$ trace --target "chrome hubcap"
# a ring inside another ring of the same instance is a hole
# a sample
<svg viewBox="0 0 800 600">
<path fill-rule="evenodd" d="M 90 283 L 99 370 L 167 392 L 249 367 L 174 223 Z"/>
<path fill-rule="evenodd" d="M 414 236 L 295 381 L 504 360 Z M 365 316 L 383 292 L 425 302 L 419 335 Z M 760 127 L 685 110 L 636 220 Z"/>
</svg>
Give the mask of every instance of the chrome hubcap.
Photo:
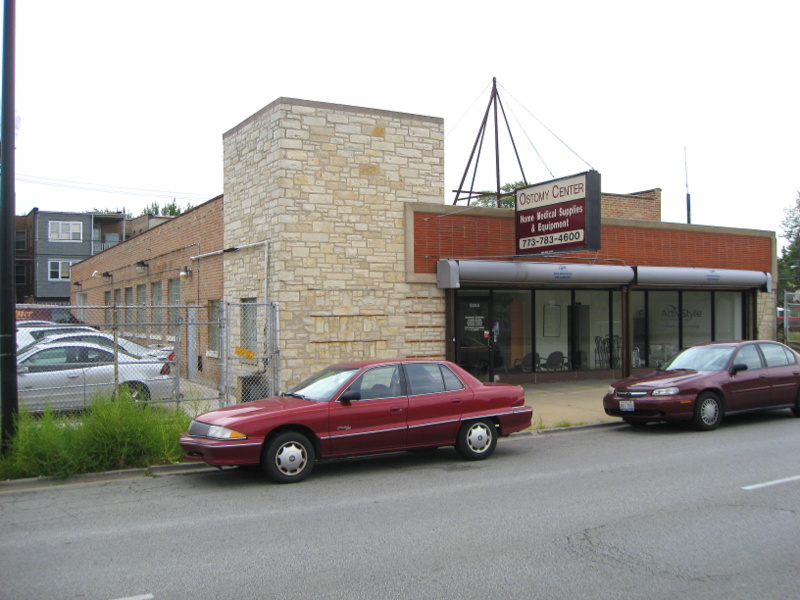
<svg viewBox="0 0 800 600">
<path fill-rule="evenodd" d="M 704 401 L 701 407 L 701 415 L 703 422 L 709 425 L 714 423 L 717 420 L 719 408 L 717 402 L 709 398 Z"/>
<path fill-rule="evenodd" d="M 486 425 L 482 423 L 479 423 L 471 426 L 467 434 L 467 443 L 470 449 L 476 453 L 480 453 L 484 451 L 489 447 L 491 440 L 491 433 Z"/>
<path fill-rule="evenodd" d="M 279 471 L 287 475 L 295 475 L 302 471 L 306 464 L 307 460 L 306 452 L 304 447 L 296 442 L 288 442 L 280 447 L 276 453 L 275 458 L 276 465 Z"/>
</svg>

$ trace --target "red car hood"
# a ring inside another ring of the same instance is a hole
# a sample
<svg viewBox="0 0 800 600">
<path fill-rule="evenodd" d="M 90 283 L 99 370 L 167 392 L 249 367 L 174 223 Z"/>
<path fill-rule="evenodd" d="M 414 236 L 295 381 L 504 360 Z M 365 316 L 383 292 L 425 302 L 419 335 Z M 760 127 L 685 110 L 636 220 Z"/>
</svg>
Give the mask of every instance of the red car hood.
<svg viewBox="0 0 800 600">
<path fill-rule="evenodd" d="M 304 409 L 310 409 L 321 406 L 319 402 L 293 397 L 284 396 L 239 404 L 214 410 L 203 414 L 194 419 L 207 424 L 226 426 L 246 420 L 269 416 L 276 416 L 289 411 L 296 413 Z"/>
<path fill-rule="evenodd" d="M 709 373 L 693 370 L 682 370 L 680 371 L 657 371 L 645 376 L 631 377 L 617 381 L 612 386 L 617 389 L 627 389 L 631 388 L 640 389 L 651 389 L 676 386 L 676 388 L 701 376 L 704 377 Z"/>
</svg>

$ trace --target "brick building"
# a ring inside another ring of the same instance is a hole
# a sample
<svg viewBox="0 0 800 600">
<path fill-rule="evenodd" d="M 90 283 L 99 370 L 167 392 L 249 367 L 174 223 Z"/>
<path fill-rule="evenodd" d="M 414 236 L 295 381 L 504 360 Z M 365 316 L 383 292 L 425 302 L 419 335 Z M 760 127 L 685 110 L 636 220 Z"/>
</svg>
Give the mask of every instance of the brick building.
<svg viewBox="0 0 800 600">
<path fill-rule="evenodd" d="M 253 334 L 248 305 L 276 302 L 280 318 L 279 358 L 283 388 L 330 362 L 383 356 L 446 357 L 472 369 L 482 377 L 534 381 L 557 377 L 604 377 L 656 363 L 692 342 L 720 338 L 773 337 L 775 322 L 771 274 L 777 271 L 774 232 L 662 223 L 660 189 L 630 194 L 603 193 L 601 250 L 523 259 L 516 257 L 513 210 L 454 207 L 445 204 L 443 120 L 439 118 L 317 102 L 279 98 L 223 135 L 224 195 L 73 268 L 73 281 L 83 284 L 84 302 L 107 304 L 127 288 L 151 290 L 155 275 L 166 286 L 182 266 L 194 266 L 191 280 L 180 283 L 179 303 L 222 303 L 241 306 L 242 317 L 229 319 L 230 336 L 241 341 Z M 94 271 L 113 273 L 113 281 L 89 280 Z M 554 269 L 577 274 L 572 280 L 553 278 Z M 149 273 L 138 273 L 134 267 L 139 260 L 149 263 Z M 562 354 L 560 363 L 547 364 L 548 356 Z"/>
<path fill-rule="evenodd" d="M 120 323 L 122 334 L 146 344 L 160 343 L 171 346 L 176 342 L 171 331 L 177 318 L 185 320 L 190 316 L 184 312 L 171 311 L 170 306 L 191 306 L 193 312 L 202 307 L 202 312 L 191 315 L 193 321 L 204 323 L 216 318 L 224 286 L 222 266 L 223 235 L 223 197 L 218 196 L 174 218 L 162 220 L 151 229 L 144 228 L 138 235 L 72 266 L 72 304 L 81 307 L 82 320 L 92 324 L 111 325 L 111 316 L 103 307 L 117 306 L 136 307 L 122 313 L 122 318 L 130 324 Z M 182 351 L 182 362 L 194 379 L 214 381 L 219 377 L 218 350 L 214 341 L 216 337 L 207 325 L 194 330 L 196 349 L 190 349 L 185 342 Z"/>
</svg>

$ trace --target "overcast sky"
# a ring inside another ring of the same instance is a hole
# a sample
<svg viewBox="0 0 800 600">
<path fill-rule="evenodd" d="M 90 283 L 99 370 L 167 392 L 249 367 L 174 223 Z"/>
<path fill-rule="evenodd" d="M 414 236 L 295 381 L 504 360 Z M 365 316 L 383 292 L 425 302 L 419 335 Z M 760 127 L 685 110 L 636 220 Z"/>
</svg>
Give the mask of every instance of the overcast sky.
<svg viewBox="0 0 800 600">
<path fill-rule="evenodd" d="M 686 222 L 687 164 L 693 223 L 779 231 L 784 209 L 793 206 L 800 187 L 800 39 L 800 2 L 793 0 L 752 2 L 692 0 L 663 3 L 612 0 L 598 1 L 386 2 L 336 1 L 198 0 L 28 0 L 17 2 L 17 59 L 16 108 L 20 122 L 16 159 L 16 215 L 37 207 L 42 210 L 126 209 L 136 215 L 153 201 L 199 204 L 223 191 L 222 134 L 280 96 L 442 117 L 445 121 L 446 203 L 462 177 L 496 76 L 528 182 L 535 183 L 596 168 L 602 175 L 602 191 L 622 194 L 661 187 L 663 221 Z M 501 152 L 503 183 L 523 179 L 506 147 Z M 475 184 L 478 189 L 494 188 L 494 173 L 482 169 Z M 494 163 L 487 147 L 480 164 Z"/>
</svg>

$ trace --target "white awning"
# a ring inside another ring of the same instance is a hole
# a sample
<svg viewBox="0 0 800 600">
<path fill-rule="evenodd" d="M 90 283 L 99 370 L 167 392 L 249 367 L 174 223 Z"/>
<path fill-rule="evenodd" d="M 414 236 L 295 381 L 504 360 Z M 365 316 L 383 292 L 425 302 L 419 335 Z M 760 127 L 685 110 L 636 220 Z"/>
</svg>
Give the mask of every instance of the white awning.
<svg viewBox="0 0 800 600">
<path fill-rule="evenodd" d="M 772 277 L 770 273 L 758 271 L 718 269 L 668 267 L 636 267 L 616 265 L 599 265 L 502 261 L 491 261 L 442 259 L 437 262 L 437 288 L 450 289 L 460 288 L 462 283 L 487 284 L 515 284 L 524 283 L 554 285 L 646 285 L 658 286 L 759 288 L 772 292 Z"/>
<path fill-rule="evenodd" d="M 768 292 L 772 292 L 772 278 L 771 273 L 757 271 L 722 269 L 663 267 L 636 267 L 637 274 L 636 283 L 640 285 L 657 285 L 715 287 L 763 288 Z"/>
<path fill-rule="evenodd" d="M 437 264 L 437 287 L 442 288 L 459 288 L 462 282 L 473 283 L 530 283 L 576 285 L 622 285 L 632 283 L 635 274 L 633 268 L 627 266 L 548 263 L 460 260 L 439 260 Z"/>
</svg>

